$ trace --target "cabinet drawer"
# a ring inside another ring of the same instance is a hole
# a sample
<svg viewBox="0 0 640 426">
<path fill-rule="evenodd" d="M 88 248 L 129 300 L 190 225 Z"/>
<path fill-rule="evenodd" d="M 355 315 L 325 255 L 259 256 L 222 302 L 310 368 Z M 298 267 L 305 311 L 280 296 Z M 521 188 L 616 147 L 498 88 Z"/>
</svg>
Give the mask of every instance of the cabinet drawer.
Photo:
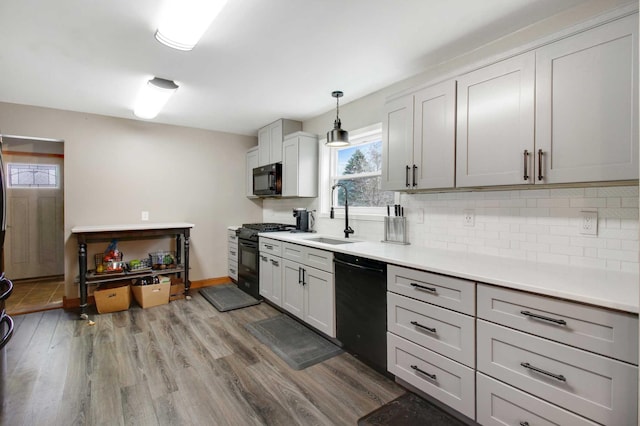
<svg viewBox="0 0 640 426">
<path fill-rule="evenodd" d="M 229 242 L 228 245 L 228 256 L 229 260 L 233 260 L 237 262 L 238 258 L 238 247 L 237 243 L 233 243 Z"/>
<path fill-rule="evenodd" d="M 623 313 L 527 293 L 478 283 L 477 296 L 477 316 L 484 319 L 550 339 L 634 364 L 638 364 L 638 319 L 637 315 Z"/>
<path fill-rule="evenodd" d="M 389 292 L 387 296 L 387 325 L 389 331 L 404 338 L 464 364 L 472 368 L 475 368 L 475 318 Z"/>
<path fill-rule="evenodd" d="M 283 243 L 280 241 L 262 237 L 259 237 L 259 251 L 271 254 L 280 257 L 282 256 L 282 247 Z"/>
<path fill-rule="evenodd" d="M 331 273 L 333 273 L 333 252 L 307 247 L 305 247 L 304 254 L 304 259 L 303 263 L 308 266 L 311 266 L 324 271 Z"/>
<path fill-rule="evenodd" d="M 387 333 L 387 349 L 388 369 L 391 373 L 472 419 L 475 417 L 475 399 L 474 370 L 426 349 L 391 333 Z"/>
<path fill-rule="evenodd" d="M 231 242 L 236 242 L 237 244 L 237 239 L 236 232 L 232 230 L 228 230 L 228 241 Z"/>
<path fill-rule="evenodd" d="M 282 256 L 286 259 L 300 263 L 304 265 L 309 266 L 328 272 L 333 273 L 333 252 L 313 248 L 301 245 L 284 242 L 282 248 Z"/>
<path fill-rule="evenodd" d="M 476 381 L 477 387 L 477 422 L 485 426 L 524 425 L 550 426 L 565 425 L 588 426 L 596 426 L 596 424 L 584 418 L 518 390 L 501 382 L 495 380 L 478 372 Z"/>
<path fill-rule="evenodd" d="M 637 391 L 638 370 L 635 366 L 490 323 L 478 319 L 477 324 L 477 370 L 534 395 L 602 424 L 619 425 L 636 424 L 637 416 Z"/>
<path fill-rule="evenodd" d="M 470 315 L 475 315 L 475 283 L 471 281 L 400 267 L 393 265 L 388 265 L 387 280 L 388 290 L 400 294 L 460 312 Z"/>
<path fill-rule="evenodd" d="M 238 278 L 237 271 L 237 262 L 229 261 L 228 264 L 228 276 L 235 280 L 239 279 Z"/>
</svg>

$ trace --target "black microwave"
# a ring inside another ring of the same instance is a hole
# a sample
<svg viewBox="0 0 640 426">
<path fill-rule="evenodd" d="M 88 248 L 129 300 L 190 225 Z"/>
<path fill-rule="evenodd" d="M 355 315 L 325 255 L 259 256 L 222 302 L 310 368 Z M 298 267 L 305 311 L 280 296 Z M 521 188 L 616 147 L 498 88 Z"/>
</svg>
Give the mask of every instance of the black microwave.
<svg viewBox="0 0 640 426">
<path fill-rule="evenodd" d="M 259 167 L 253 169 L 253 194 L 259 196 L 279 196 L 282 192 L 282 163 L 275 163 Z"/>
</svg>

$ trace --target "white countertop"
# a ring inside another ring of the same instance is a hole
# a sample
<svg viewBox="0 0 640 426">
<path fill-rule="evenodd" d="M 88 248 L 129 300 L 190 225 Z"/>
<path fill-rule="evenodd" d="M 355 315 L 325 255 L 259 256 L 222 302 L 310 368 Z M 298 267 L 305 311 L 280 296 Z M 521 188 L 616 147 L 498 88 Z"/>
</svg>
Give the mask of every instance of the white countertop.
<svg viewBox="0 0 640 426">
<path fill-rule="evenodd" d="M 241 225 L 237 226 L 228 226 L 227 229 L 233 231 L 235 231 L 241 227 Z"/>
<path fill-rule="evenodd" d="M 127 231 L 138 230 L 161 229 L 184 228 L 193 228 L 195 225 L 191 223 L 180 223 L 153 223 L 131 224 L 105 225 L 76 226 L 71 229 L 71 233 L 81 233 L 113 231 Z"/>
<path fill-rule="evenodd" d="M 573 266 L 542 263 L 478 254 L 441 250 L 412 246 L 353 240 L 353 243 L 336 245 L 305 240 L 321 237 L 342 240 L 344 238 L 310 233 L 271 232 L 258 234 L 260 236 L 336 252 L 360 256 L 383 261 L 389 263 L 467 279 L 540 294 L 633 313 L 639 313 L 639 274 Z"/>
</svg>

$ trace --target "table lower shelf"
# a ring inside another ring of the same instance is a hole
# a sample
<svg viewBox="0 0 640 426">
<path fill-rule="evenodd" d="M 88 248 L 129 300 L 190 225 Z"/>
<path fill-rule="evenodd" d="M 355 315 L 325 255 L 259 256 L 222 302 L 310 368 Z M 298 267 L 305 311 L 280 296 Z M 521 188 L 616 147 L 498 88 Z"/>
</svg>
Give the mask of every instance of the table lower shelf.
<svg viewBox="0 0 640 426">
<path fill-rule="evenodd" d="M 147 276 L 155 276 L 160 275 L 181 273 L 185 272 L 185 268 L 181 265 L 176 268 L 166 269 L 159 269 L 151 270 L 147 269 L 142 271 L 128 271 L 98 274 L 93 270 L 88 271 L 86 275 L 86 284 L 99 284 L 104 283 L 124 280 L 126 279 Z M 79 283 L 79 277 L 75 277 L 74 283 Z"/>
</svg>

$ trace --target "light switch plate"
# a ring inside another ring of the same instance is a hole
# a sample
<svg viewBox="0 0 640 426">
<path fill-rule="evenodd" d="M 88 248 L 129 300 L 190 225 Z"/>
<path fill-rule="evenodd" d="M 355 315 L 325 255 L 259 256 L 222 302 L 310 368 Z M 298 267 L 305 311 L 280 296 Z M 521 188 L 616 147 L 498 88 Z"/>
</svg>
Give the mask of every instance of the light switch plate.
<svg viewBox="0 0 640 426">
<path fill-rule="evenodd" d="M 149 212 L 147 211 L 142 211 L 141 214 L 141 220 L 144 221 L 148 221 L 149 219 Z"/>
<path fill-rule="evenodd" d="M 580 214 L 579 233 L 583 235 L 597 235 L 598 222 L 597 211 L 581 211 Z"/>
</svg>

